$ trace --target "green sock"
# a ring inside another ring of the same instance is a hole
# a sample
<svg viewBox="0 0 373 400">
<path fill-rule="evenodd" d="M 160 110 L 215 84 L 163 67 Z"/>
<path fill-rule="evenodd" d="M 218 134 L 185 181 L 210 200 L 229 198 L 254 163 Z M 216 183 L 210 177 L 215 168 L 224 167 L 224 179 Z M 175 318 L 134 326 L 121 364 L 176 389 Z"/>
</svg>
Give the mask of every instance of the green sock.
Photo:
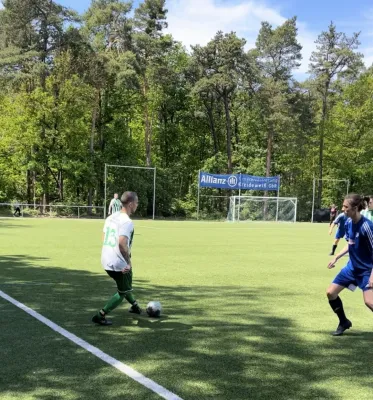
<svg viewBox="0 0 373 400">
<path fill-rule="evenodd" d="M 124 296 L 119 294 L 120 293 L 116 293 L 108 302 L 103 308 L 102 310 L 107 314 L 113 310 L 121 304 L 123 300 Z"/>
<path fill-rule="evenodd" d="M 133 292 L 129 292 L 124 295 L 126 299 L 131 305 L 135 303 L 136 300 L 135 299 L 132 293 Z"/>
</svg>

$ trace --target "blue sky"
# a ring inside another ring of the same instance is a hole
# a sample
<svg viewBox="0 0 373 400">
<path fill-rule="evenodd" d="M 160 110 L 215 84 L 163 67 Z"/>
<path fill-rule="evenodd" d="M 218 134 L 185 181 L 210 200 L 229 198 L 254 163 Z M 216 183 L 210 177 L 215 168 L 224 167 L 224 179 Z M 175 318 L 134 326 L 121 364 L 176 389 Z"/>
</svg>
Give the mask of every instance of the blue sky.
<svg viewBox="0 0 373 400">
<path fill-rule="evenodd" d="M 309 56 L 315 47 L 314 42 L 320 32 L 326 29 L 331 20 L 335 22 L 339 31 L 343 31 L 349 34 L 361 30 L 361 46 L 360 50 L 365 56 L 366 65 L 372 65 L 373 61 L 373 0 L 228 0 L 166 0 L 166 6 L 169 10 L 168 16 L 169 30 L 177 40 L 182 41 L 187 47 L 192 44 L 205 44 L 219 30 L 226 32 L 233 30 L 246 39 L 248 49 L 254 45 L 261 21 L 266 20 L 274 26 L 281 24 L 285 19 L 295 15 L 298 17 L 299 39 L 303 47 L 303 62 L 298 74 L 302 75 L 307 71 Z M 80 12 L 85 11 L 89 6 L 91 0 L 56 0 L 61 4 L 68 6 Z M 140 0 L 135 0 L 135 6 Z"/>
</svg>

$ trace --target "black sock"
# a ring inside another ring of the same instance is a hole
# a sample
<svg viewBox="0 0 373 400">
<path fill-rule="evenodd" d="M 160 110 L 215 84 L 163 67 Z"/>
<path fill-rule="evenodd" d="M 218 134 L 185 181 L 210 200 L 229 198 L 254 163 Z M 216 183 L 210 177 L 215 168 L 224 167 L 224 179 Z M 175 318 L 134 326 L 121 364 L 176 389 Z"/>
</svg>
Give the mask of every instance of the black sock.
<svg viewBox="0 0 373 400">
<path fill-rule="evenodd" d="M 337 247 L 337 245 L 333 245 L 331 254 L 334 255 L 335 251 Z"/>
<path fill-rule="evenodd" d="M 341 324 L 344 324 L 347 320 L 346 315 L 345 315 L 342 302 L 339 296 L 334 300 L 329 300 L 329 303 L 334 312 L 336 313 L 339 319 Z"/>
</svg>

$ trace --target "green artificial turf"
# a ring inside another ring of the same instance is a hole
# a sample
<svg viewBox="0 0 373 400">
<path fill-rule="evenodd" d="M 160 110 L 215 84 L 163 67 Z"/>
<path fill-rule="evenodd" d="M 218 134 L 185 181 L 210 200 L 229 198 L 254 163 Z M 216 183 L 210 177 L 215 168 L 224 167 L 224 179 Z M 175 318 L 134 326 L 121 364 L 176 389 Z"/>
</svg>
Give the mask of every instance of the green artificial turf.
<svg viewBox="0 0 373 400">
<path fill-rule="evenodd" d="M 360 291 L 341 293 L 347 315 L 353 322 L 353 328 L 337 339 L 329 335 L 339 324 L 325 297 L 325 289 L 347 259 L 340 260 L 335 270 L 329 271 L 326 267 L 332 242 L 326 224 L 216 223 L 135 221 L 135 237 L 132 251 L 135 295 L 143 308 L 149 300 L 161 300 L 164 316 L 158 320 L 128 314 L 128 304 L 123 304 L 110 315 L 114 326 L 101 328 L 90 323 L 91 316 L 115 293 L 114 282 L 106 275 L 100 264 L 101 240 L 103 221 L 93 220 L 27 219 L 0 219 L 0 290 L 48 318 L 57 324 L 185 399 L 371 399 L 373 326 L 373 315 L 364 305 Z M 0 399 L 145 399 L 158 399 L 157 395 L 52 330 L 13 305 L 0 298 L 0 359 L 1 363 Z"/>
</svg>

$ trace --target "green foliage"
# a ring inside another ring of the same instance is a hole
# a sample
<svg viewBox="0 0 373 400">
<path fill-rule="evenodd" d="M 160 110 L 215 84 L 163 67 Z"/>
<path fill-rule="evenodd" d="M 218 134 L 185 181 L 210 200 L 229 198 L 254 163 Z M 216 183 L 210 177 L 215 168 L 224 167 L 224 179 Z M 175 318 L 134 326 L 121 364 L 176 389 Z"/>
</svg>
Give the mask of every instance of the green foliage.
<svg viewBox="0 0 373 400">
<path fill-rule="evenodd" d="M 257 175 L 278 175 L 282 178 L 280 195 L 299 198 L 299 220 L 310 219 L 313 177 L 321 174 L 326 178 L 351 179 L 351 191 L 371 192 L 373 148 L 371 141 L 372 99 L 372 69 L 361 74 L 361 56 L 358 52 L 358 35 L 347 36 L 337 32 L 334 23 L 318 37 L 318 49 L 311 57 L 310 79 L 301 84 L 293 80 L 293 72 L 299 65 L 301 58 L 296 16 L 275 27 L 263 21 L 254 49 L 246 51 L 245 40 L 233 33 L 218 32 L 206 46 L 193 46 L 191 54 L 163 30 L 167 27 L 167 11 L 164 0 L 145 0 L 134 9 L 132 2 L 121 0 L 93 0 L 90 7 L 82 17 L 52 0 L 5 0 L 0 16 L 0 202 L 17 198 L 25 202 L 104 205 L 104 163 L 157 167 L 157 216 L 182 218 L 195 216 L 197 201 L 197 170 L 219 173 L 233 172 Z M 140 192 L 139 216 L 151 215 L 153 199 L 151 177 L 117 171 L 109 180 L 110 192 L 131 189 Z M 223 198 L 205 203 L 206 215 L 222 216 L 226 209 L 227 192 L 207 188 L 204 193 Z M 343 194 L 341 188 L 327 186 L 318 188 L 319 204 L 339 203 Z"/>
</svg>

